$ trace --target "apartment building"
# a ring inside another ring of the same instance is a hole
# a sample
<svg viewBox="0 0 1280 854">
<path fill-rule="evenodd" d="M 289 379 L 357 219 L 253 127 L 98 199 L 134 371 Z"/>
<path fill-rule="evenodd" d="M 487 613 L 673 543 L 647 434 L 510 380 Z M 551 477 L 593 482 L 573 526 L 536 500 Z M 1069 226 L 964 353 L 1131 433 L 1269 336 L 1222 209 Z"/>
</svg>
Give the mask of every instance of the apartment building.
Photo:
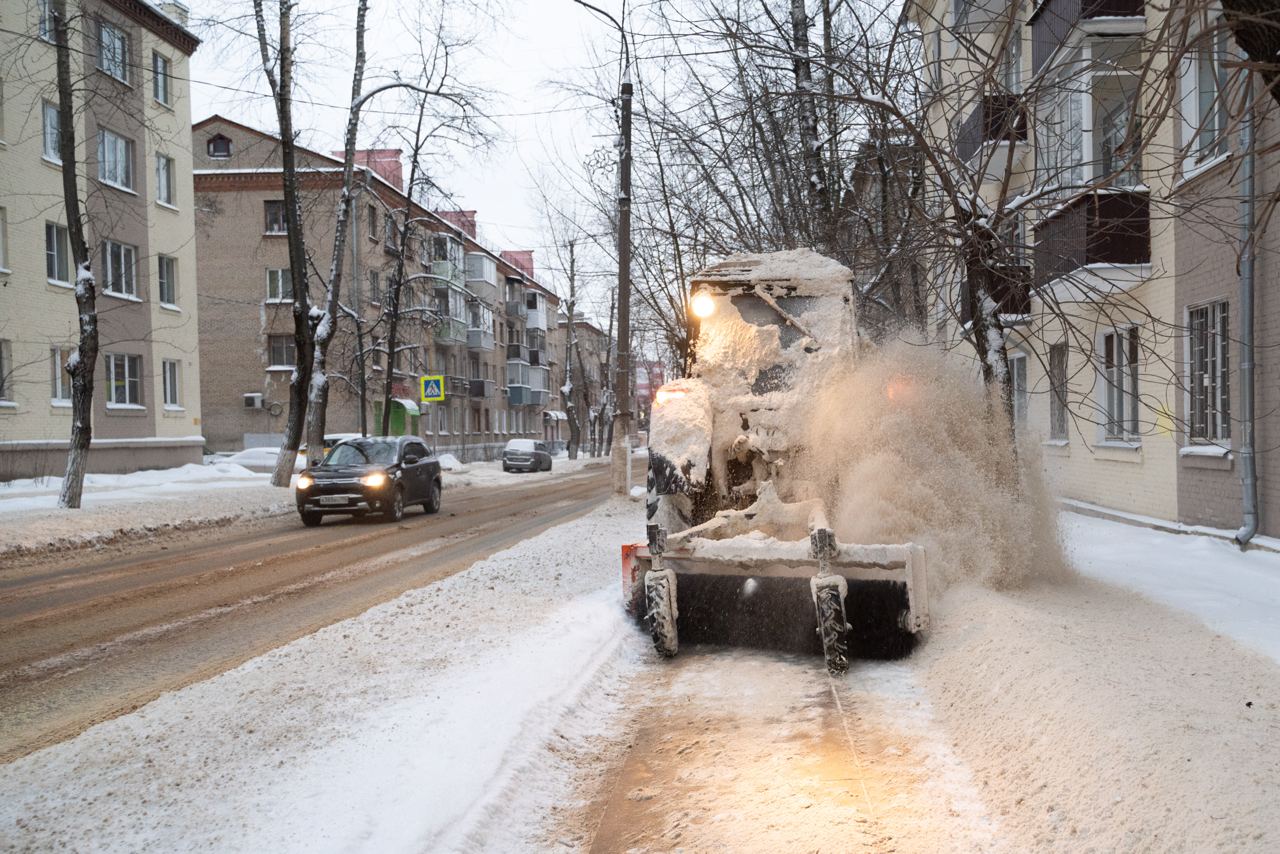
<svg viewBox="0 0 1280 854">
<path fill-rule="evenodd" d="M 1237 261 L 1240 255 L 1240 122 L 1229 119 L 1242 98 L 1242 72 L 1227 70 L 1237 51 L 1208 4 L 1183 26 L 1166 27 L 1165 14 L 1193 14 L 1133 0 L 1010 2 L 998 0 L 910 0 L 902 21 L 920 29 L 931 87 L 930 128 L 935 138 L 950 143 L 959 179 L 978 183 L 983 201 L 997 207 L 1001 199 L 1038 197 L 1007 224 L 1013 263 L 994 277 L 1000 311 L 1012 327 L 1008 342 L 1018 428 L 1027 440 L 1040 442 L 1050 481 L 1067 498 L 1161 518 L 1232 528 L 1241 522 L 1241 484 L 1233 437 L 1239 436 Z M 1276 375 L 1264 359 L 1257 376 L 1258 445 L 1266 532 L 1280 531 L 1280 512 L 1269 474 L 1280 475 L 1266 437 L 1279 433 L 1273 400 Z M 1263 285 L 1274 270 L 1275 239 L 1264 233 L 1257 243 L 1257 330 L 1262 350 L 1275 339 L 1277 302 Z M 1258 151 L 1276 137 L 1275 102 L 1259 95 Z M 1259 197 L 1274 191 L 1279 158 L 1269 151 L 1257 163 Z M 937 323 L 943 343 L 953 343 L 959 330 L 947 327 L 942 304 Z"/>
<path fill-rule="evenodd" d="M 90 472 L 118 472 L 199 462 L 203 443 L 199 383 L 197 277 L 190 142 L 189 59 L 199 42 L 185 27 L 187 9 L 176 2 L 155 6 L 122 0 L 68 2 L 75 88 L 78 183 L 98 287 L 97 302 L 101 357 L 95 368 L 94 438 L 87 466 Z M 63 196 L 59 134 L 51 3 L 36 0 L 3 0 L 0 36 L 0 479 L 63 473 L 71 428 L 70 376 L 62 368 L 78 342 L 77 310 Z"/>
<path fill-rule="evenodd" d="M 560 356 L 546 343 L 547 317 L 554 317 L 560 303 L 553 292 L 536 280 L 532 252 L 493 253 L 476 239 L 475 211 L 428 211 L 406 198 L 400 151 L 377 149 L 358 153 L 358 182 L 344 267 L 344 302 L 358 319 L 344 315 L 330 353 L 331 394 L 326 422 L 329 433 L 380 433 L 385 389 L 391 377 L 390 433 L 420 435 L 439 451 L 452 453 L 464 460 L 493 458 L 510 437 L 543 437 L 559 409 L 551 375 Z M 292 336 L 292 286 L 288 266 L 278 137 L 216 115 L 194 125 L 195 187 L 200 200 L 197 245 L 204 276 L 200 337 L 204 352 L 206 431 L 211 447 L 222 450 L 279 444 L 287 416 L 288 382 L 296 361 Z M 318 269 L 328 269 L 332 255 L 334 216 L 341 186 L 341 159 L 305 149 L 298 151 L 308 249 Z M 401 255 L 399 237 L 406 214 L 415 223 L 405 255 L 395 354 L 390 351 L 386 295 Z M 442 375 L 444 401 L 426 403 L 420 399 L 419 378 Z"/>
</svg>

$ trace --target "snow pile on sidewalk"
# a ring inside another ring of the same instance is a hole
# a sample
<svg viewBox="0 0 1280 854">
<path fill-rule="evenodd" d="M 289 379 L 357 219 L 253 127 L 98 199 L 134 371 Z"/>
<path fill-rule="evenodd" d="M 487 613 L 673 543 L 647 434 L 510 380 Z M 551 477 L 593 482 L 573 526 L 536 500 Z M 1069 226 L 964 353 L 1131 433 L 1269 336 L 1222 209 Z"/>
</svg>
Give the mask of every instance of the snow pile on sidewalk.
<svg viewBox="0 0 1280 854">
<path fill-rule="evenodd" d="M 208 465 L 188 464 L 176 468 L 138 471 L 126 474 L 85 474 L 82 506 L 91 507 L 111 503 L 157 498 L 166 495 L 189 495 L 193 489 L 206 490 L 232 488 L 269 482 L 269 475 L 254 472 L 234 462 L 221 462 Z M 0 513 L 55 508 L 63 480 L 60 476 L 0 482 Z"/>
<path fill-rule="evenodd" d="M 1073 562 L 1080 573 L 1137 591 L 1151 599 L 1197 616 L 1215 630 L 1265 654 L 1280 664 L 1280 555 L 1262 551 L 1242 552 L 1232 544 L 1208 537 L 1191 535 L 1181 536 L 1065 512 L 1059 522 Z"/>
<path fill-rule="evenodd" d="M 613 501 L 584 518 L 549 530 L 455 575 L 296 641 L 206 682 L 163 696 L 135 713 L 98 725 L 76 738 L 0 768 L 0 836 L 20 849 L 322 851 L 370 851 L 539 848 L 527 840 L 555 817 L 545 809 L 572 791 L 576 771 L 556 752 L 599 731 L 621 702 L 598 678 L 602 671 L 627 665 L 616 649 L 626 633 L 616 587 L 619 546 L 641 526 L 634 503 Z M 580 709 L 572 728 L 559 729 L 569 707 Z"/>
</svg>

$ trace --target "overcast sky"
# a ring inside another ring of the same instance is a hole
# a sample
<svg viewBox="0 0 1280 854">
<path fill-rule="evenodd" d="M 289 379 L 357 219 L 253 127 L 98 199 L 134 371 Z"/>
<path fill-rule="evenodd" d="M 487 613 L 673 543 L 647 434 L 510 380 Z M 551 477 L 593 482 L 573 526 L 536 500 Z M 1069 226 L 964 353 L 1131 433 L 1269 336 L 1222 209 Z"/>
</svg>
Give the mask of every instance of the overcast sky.
<svg viewBox="0 0 1280 854">
<path fill-rule="evenodd" d="M 495 0 L 492 18 L 459 10 L 467 4 L 454 0 L 449 7 L 458 34 L 476 37 L 476 44 L 458 59 L 456 72 L 465 82 L 492 90 L 488 106 L 500 134 L 491 150 L 454 152 L 456 166 L 437 176 L 462 209 L 476 209 L 482 236 L 494 249 L 535 249 L 535 260 L 555 285 L 562 284 L 553 271 L 531 174 L 544 174 L 553 159 L 580 160 L 588 150 L 611 142 L 600 135 L 609 114 L 598 112 L 593 123 L 585 106 L 560 88 L 565 82 L 585 80 L 599 55 L 610 58 L 617 38 L 607 24 L 569 0 Z M 355 3 L 348 0 L 330 0 L 326 3 L 307 3 L 308 10 L 327 5 L 324 17 L 307 25 L 320 35 L 301 57 L 298 121 L 304 144 L 325 151 L 338 149 L 345 122 L 343 102 L 349 92 Z M 215 112 L 274 133 L 276 120 L 255 55 L 254 41 L 229 35 L 224 24 L 192 23 L 206 41 L 192 59 L 193 121 Z M 372 77 L 385 79 L 387 70 L 413 51 L 414 36 L 404 17 L 421 4 L 410 0 L 371 4 L 368 39 Z M 373 143 L 381 121 L 375 102 L 362 125 L 361 145 Z M 597 5 L 615 12 L 617 0 L 597 0 Z"/>
</svg>

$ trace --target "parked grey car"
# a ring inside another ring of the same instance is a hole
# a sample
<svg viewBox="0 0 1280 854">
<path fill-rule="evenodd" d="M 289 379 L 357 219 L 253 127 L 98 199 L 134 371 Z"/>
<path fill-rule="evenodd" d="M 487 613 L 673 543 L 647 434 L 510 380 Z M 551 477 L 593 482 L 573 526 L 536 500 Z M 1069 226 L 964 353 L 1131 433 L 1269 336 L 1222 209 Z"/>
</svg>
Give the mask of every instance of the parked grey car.
<svg viewBox="0 0 1280 854">
<path fill-rule="evenodd" d="M 552 471 L 552 460 L 549 448 L 545 442 L 528 439 L 513 439 L 508 442 L 503 452 L 503 472 L 520 471 Z"/>
</svg>

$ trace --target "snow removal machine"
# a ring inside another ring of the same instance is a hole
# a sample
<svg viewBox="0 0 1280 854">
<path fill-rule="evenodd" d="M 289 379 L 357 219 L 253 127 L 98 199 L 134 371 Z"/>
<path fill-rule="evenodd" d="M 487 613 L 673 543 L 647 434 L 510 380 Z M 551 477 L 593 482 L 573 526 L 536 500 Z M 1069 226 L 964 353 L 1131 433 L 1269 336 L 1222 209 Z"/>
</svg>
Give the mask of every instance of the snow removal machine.
<svg viewBox="0 0 1280 854">
<path fill-rule="evenodd" d="M 908 655 L 928 621 L 925 550 L 915 543 L 863 545 L 840 542 L 833 529 L 823 491 L 830 472 L 842 464 L 811 422 L 823 377 L 852 365 L 862 345 L 857 332 L 851 271 L 809 249 L 766 254 L 735 256 L 696 275 L 691 284 L 690 339 L 696 349 L 692 375 L 666 384 L 656 393 L 650 418 L 646 543 L 623 547 L 623 585 L 628 611 L 646 624 L 659 655 L 676 656 L 680 642 L 738 645 L 823 653 L 831 674 L 847 671 L 849 657 L 892 658 Z"/>
</svg>

